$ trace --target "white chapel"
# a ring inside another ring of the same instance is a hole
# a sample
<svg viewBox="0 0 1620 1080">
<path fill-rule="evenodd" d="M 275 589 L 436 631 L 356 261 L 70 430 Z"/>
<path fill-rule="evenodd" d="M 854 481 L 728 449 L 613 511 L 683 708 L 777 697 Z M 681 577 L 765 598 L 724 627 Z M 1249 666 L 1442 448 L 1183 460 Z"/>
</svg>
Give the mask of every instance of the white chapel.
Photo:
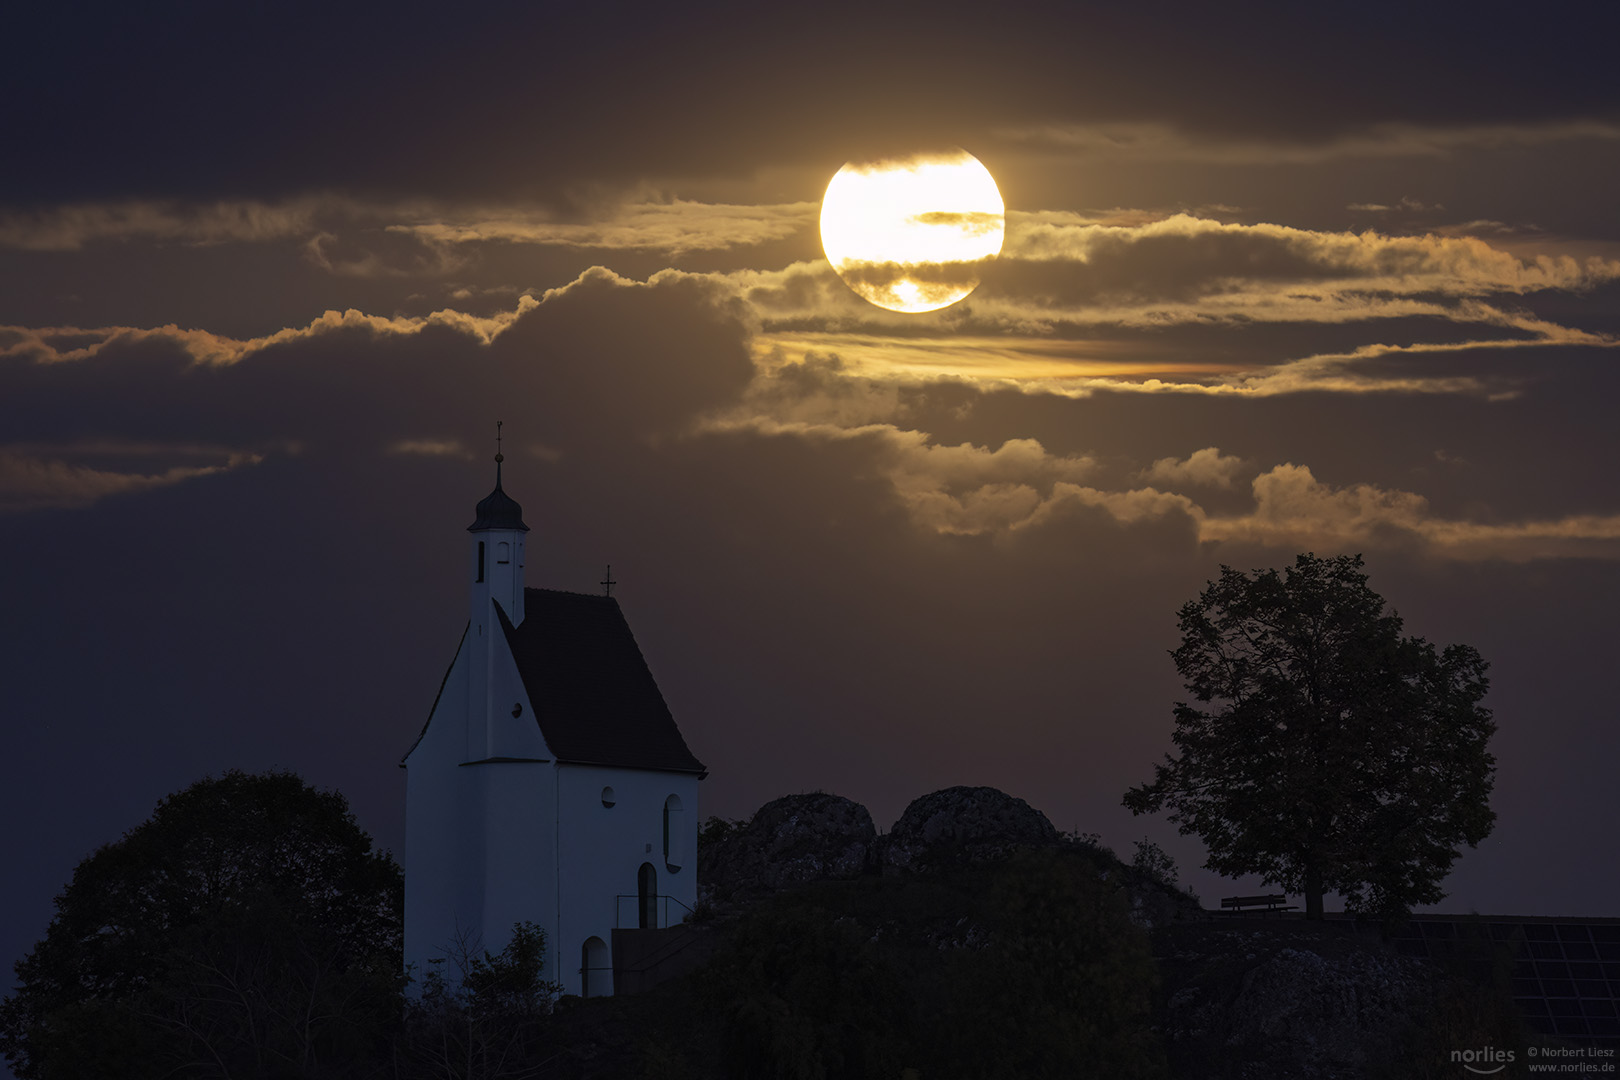
<svg viewBox="0 0 1620 1080">
<path fill-rule="evenodd" d="M 695 904 L 698 783 L 707 773 L 685 744 L 615 598 L 524 587 L 525 535 L 521 506 L 501 489 L 501 455 L 496 454 L 496 488 L 476 506 L 466 569 L 470 620 L 422 732 L 401 763 L 407 770 L 405 878 L 405 960 L 419 978 L 462 942 L 498 953 L 518 922 L 530 921 L 545 929 L 547 977 L 569 993 L 592 996 L 613 993 L 612 931 L 677 925 Z"/>
</svg>

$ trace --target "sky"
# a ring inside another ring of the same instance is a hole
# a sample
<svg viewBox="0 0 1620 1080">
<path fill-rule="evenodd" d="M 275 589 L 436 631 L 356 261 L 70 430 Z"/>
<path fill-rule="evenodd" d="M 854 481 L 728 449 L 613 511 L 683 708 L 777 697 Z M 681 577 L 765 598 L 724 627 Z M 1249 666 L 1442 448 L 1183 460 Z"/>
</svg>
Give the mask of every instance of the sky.
<svg viewBox="0 0 1620 1080">
<path fill-rule="evenodd" d="M 1478 6 L 972 5 L 434 5 L 37 5 L 7 15 L 26 48 L 0 71 L 0 218 L 0 814 L 0 959 L 30 948 L 77 861 L 145 819 L 161 796 L 229 768 L 288 768 L 343 793 L 381 846 L 403 851 L 403 755 L 420 728 L 465 622 L 465 528 L 492 482 L 493 421 L 504 420 L 506 489 L 525 507 L 529 585 L 595 593 L 605 571 L 691 748 L 709 768 L 699 813 L 742 818 L 776 795 L 821 788 L 863 802 L 886 830 L 913 798 L 953 784 L 995 785 L 1128 856 L 1138 839 L 1160 842 L 1206 901 L 1259 887 L 1202 872 L 1200 844 L 1119 804 L 1171 747 L 1176 611 L 1221 570 L 1284 566 L 1299 552 L 1357 553 L 1412 635 L 1475 646 L 1491 664 L 1496 831 L 1457 863 L 1438 911 L 1613 916 L 1620 732 L 1611 677 L 1620 586 L 1620 430 L 1612 420 L 1620 366 L 1620 84 L 1611 71 L 1616 14 L 1558 5 L 1499 19 Z M 847 289 L 821 253 L 820 198 L 842 163 L 954 147 L 985 163 L 1006 200 L 1005 246 L 966 301 L 926 314 L 889 313 Z"/>
</svg>

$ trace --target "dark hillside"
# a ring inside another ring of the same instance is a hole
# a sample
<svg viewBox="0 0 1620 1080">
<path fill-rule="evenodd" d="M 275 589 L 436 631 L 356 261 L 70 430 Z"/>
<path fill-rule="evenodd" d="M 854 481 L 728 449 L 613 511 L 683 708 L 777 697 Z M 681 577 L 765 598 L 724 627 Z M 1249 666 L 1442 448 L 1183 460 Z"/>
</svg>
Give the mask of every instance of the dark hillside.
<svg viewBox="0 0 1620 1080">
<path fill-rule="evenodd" d="M 574 1077 L 645 1076 L 712 1078 L 775 1077 L 981 1077 L 985 1080 L 1092 1074 L 1123 1078 L 1166 1076 L 1166 1061 L 1153 1021 L 1156 980 L 1147 932 L 1130 920 L 1131 903 L 1121 883 L 1103 878 L 1089 852 L 1057 849 L 1022 851 L 990 864 L 957 866 L 915 876 L 869 874 L 855 879 L 811 884 L 780 895 L 714 927 L 722 942 L 706 967 L 641 997 L 565 1002 L 556 1018 L 562 1057 L 552 1075 Z"/>
<path fill-rule="evenodd" d="M 1282 918 L 1214 918 L 1156 870 L 1126 863 L 1093 842 L 1057 834 L 1036 810 L 991 788 L 955 788 L 920 798 L 890 833 L 879 835 L 860 806 L 820 792 L 777 799 L 747 823 L 710 823 L 699 855 L 706 896 L 696 919 L 706 963 L 635 998 L 563 999 L 552 1019 L 555 1054 L 538 1075 L 581 1080 L 646 1077 L 673 1080 L 746 1080 L 781 1077 L 863 1080 L 1068 1080 L 1072 1077 L 1351 1080 L 1455 1075 L 1452 1049 L 1521 1043 L 1511 1000 L 1492 975 L 1405 957 L 1372 926 Z"/>
</svg>

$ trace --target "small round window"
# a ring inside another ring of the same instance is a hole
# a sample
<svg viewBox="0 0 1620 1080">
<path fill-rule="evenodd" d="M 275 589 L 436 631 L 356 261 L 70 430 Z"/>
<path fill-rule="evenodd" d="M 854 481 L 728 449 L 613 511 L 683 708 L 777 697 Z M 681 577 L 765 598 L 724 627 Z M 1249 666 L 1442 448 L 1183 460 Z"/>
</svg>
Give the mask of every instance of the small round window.
<svg viewBox="0 0 1620 1080">
<path fill-rule="evenodd" d="M 616 799 L 614 790 L 611 786 L 607 786 L 602 789 L 601 796 L 602 805 L 606 808 L 611 808 L 615 805 Z"/>
</svg>

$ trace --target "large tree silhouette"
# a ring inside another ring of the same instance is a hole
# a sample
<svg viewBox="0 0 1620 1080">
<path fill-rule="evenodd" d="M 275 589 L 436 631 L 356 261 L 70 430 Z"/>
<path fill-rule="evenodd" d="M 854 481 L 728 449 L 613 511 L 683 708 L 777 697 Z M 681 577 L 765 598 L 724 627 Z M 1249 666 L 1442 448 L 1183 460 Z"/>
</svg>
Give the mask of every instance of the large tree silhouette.
<svg viewBox="0 0 1620 1080">
<path fill-rule="evenodd" d="M 1173 740 L 1179 752 L 1155 767 L 1154 781 L 1128 790 L 1123 803 L 1136 814 L 1170 809 L 1169 819 L 1205 842 L 1209 868 L 1225 875 L 1259 874 L 1266 883 L 1305 897 L 1307 918 L 1321 918 L 1325 891 L 1341 892 L 1349 910 L 1389 917 L 1444 897 L 1441 884 L 1463 843 L 1477 846 L 1495 822 L 1488 804 L 1495 764 L 1486 746 L 1495 726 L 1481 701 L 1487 689 L 1486 662 L 1468 645 L 1436 646 L 1402 634 L 1402 621 L 1369 586 L 1360 555 L 1322 559 L 1303 553 L 1291 568 L 1243 573 L 1223 566 L 1220 577 L 1178 612 L 1182 641 L 1172 656 L 1193 703 L 1176 703 Z"/>
<path fill-rule="evenodd" d="M 364 1077 L 380 1066 L 401 1012 L 401 872 L 386 853 L 375 852 L 340 794 L 317 792 L 292 773 L 230 774 L 203 780 L 163 801 L 149 820 L 79 863 L 43 940 L 17 965 L 18 989 L 0 1005 L 0 1045 L 19 1076 L 31 1080 L 200 1076 Z"/>
</svg>

